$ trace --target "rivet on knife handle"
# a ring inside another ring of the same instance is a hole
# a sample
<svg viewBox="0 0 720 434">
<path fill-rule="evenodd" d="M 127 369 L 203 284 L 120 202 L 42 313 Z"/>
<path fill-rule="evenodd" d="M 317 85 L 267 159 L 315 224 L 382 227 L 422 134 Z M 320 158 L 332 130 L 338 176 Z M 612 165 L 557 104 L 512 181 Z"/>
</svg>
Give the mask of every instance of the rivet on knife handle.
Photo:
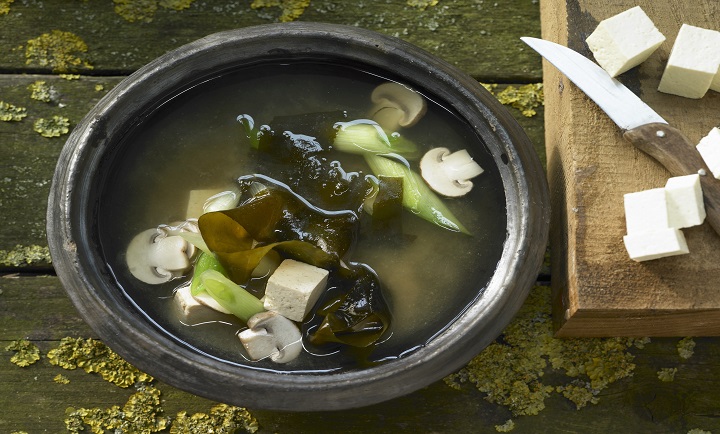
<svg viewBox="0 0 720 434">
<path fill-rule="evenodd" d="M 708 223 L 712 226 L 716 233 L 720 234 L 720 180 L 713 177 L 712 173 L 705 163 L 693 144 L 677 129 L 662 123 L 651 123 L 626 131 L 623 137 L 636 147 L 654 158 L 666 168 L 674 176 L 680 176 L 699 173 Z"/>
</svg>

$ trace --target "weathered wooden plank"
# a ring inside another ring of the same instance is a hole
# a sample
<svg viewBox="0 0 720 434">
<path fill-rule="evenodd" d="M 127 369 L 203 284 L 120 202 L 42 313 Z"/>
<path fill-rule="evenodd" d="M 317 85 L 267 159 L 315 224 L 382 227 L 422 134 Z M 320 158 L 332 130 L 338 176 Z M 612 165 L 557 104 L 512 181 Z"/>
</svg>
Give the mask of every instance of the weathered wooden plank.
<svg viewBox="0 0 720 434">
<path fill-rule="evenodd" d="M 553 278 L 555 293 L 555 316 L 561 336 L 720 335 L 720 277 L 715 257 L 720 250 L 720 238 L 707 224 L 684 230 L 691 254 L 639 263 L 629 260 L 622 238 L 626 232 L 622 194 L 663 186 L 670 175 L 659 163 L 627 143 L 614 123 L 591 101 L 554 68 L 546 65 L 545 71 L 546 119 L 546 143 L 555 222 L 552 226 Z M 592 57 L 583 40 L 592 32 L 599 21 L 638 4 L 648 13 L 667 40 L 646 62 L 619 78 L 672 125 L 680 129 L 695 143 L 717 124 L 717 114 L 720 109 L 720 94 L 711 92 L 699 101 L 660 93 L 656 89 L 677 33 L 683 22 L 711 29 L 720 29 L 716 2 L 705 0 L 680 5 L 675 2 L 627 1 L 548 0 L 542 4 L 543 35 Z"/>
<path fill-rule="evenodd" d="M 277 22 L 282 17 L 281 9 L 276 7 L 252 9 L 250 1 L 195 1 L 182 11 L 157 5 L 174 3 L 131 0 L 124 12 L 108 1 L 72 2 L 57 0 L 30 0 L 11 4 L 9 14 L 0 15 L 0 70 L 8 71 L 49 72 L 52 68 L 26 57 L 28 42 L 54 30 L 73 33 L 87 44 L 87 52 L 75 52 L 70 54 L 94 66 L 93 74 L 124 74 L 132 71 L 167 51 L 211 33 L 253 25 Z M 524 34 L 539 35 L 539 4 L 528 0 L 482 1 L 445 0 L 424 9 L 408 5 L 406 0 L 356 2 L 312 1 L 300 16 L 300 20 L 345 24 L 363 27 L 405 39 L 454 64 L 479 79 L 497 82 L 517 82 L 540 81 L 540 61 L 523 47 L 518 38 Z"/>
<path fill-rule="evenodd" d="M 27 117 L 18 122 L 0 122 L 0 202 L 3 223 L 0 227 L 0 250 L 11 251 L 19 245 L 23 247 L 36 245 L 46 247 L 45 212 L 50 184 L 59 153 L 68 135 L 47 138 L 34 131 L 33 125 L 40 118 L 50 118 L 57 115 L 68 119 L 70 128 L 74 127 L 103 95 L 123 78 L 83 76 L 70 80 L 51 75 L 0 75 L 0 101 L 4 101 L 27 109 Z M 542 118 L 542 107 L 537 108 L 539 114 L 529 118 L 522 115 L 518 109 L 508 107 L 509 111 L 515 116 L 528 134 L 536 148 L 537 154 L 544 158 L 544 134 Z M 53 91 L 53 102 L 44 102 L 31 98 L 30 86 L 40 80 Z M 16 265 L 0 263 L 0 270 L 17 268 L 26 269 L 48 268 L 48 262 L 40 260 Z M 493 92 L 499 93 L 508 86 L 500 84 Z"/>
<path fill-rule="evenodd" d="M 635 369 L 634 375 L 612 384 L 598 395 L 599 403 L 577 410 L 574 404 L 554 392 L 545 401 L 546 408 L 536 416 L 514 417 L 507 408 L 486 401 L 483 394 L 468 384 L 457 391 L 440 382 L 407 396 L 369 407 L 337 412 L 302 413 L 279 412 L 250 409 L 261 425 L 261 433 L 380 432 L 468 432 L 491 433 L 508 419 L 514 419 L 516 433 L 581 432 L 585 433 L 632 432 L 677 433 L 696 428 L 713 431 L 720 429 L 720 381 L 716 374 L 720 368 L 720 341 L 715 338 L 695 339 L 694 355 L 688 359 L 681 358 L 677 349 L 678 339 L 655 339 L 642 349 L 633 349 Z M 80 320 L 54 277 L 34 277 L 0 278 L 0 331 L 0 403 L 0 431 L 62 432 L 66 408 L 108 408 L 114 405 L 122 406 L 136 389 L 121 389 L 103 380 L 96 374 L 88 374 L 80 370 L 68 371 L 50 364 L 45 356 L 65 336 L 91 336 L 89 329 L 79 324 Z M 214 403 L 156 381 L 154 385 L 162 391 L 164 415 L 173 417 L 178 411 L 207 412 Z M 4 349 L 10 341 L 29 336 L 39 348 L 43 357 L 35 364 L 22 369 L 8 361 L 13 353 Z M 547 367 L 542 381 L 546 384 L 568 384 L 574 380 Z M 657 372 L 664 368 L 676 368 L 675 381 L 662 383 Z M 60 373 L 71 381 L 67 384 L 59 384 L 52 380 Z M 22 325 L 6 329 L 12 321 Z"/>
<path fill-rule="evenodd" d="M 55 115 L 66 119 L 70 130 L 110 88 L 119 82 L 122 77 L 83 77 L 71 80 L 49 75 L 0 75 L 0 100 L 26 109 L 27 116 L 18 122 L 0 122 L 0 207 L 2 211 L 2 224 L 0 228 L 0 250 L 11 251 L 18 246 L 46 246 L 45 221 L 45 212 L 50 185 L 58 156 L 67 137 L 67 133 L 57 137 L 44 137 L 35 130 L 35 124 L 41 119 L 52 119 Z M 47 102 L 32 98 L 32 92 L 28 87 L 38 82 L 43 82 L 52 99 Z M 31 264 L 36 268 L 47 264 L 46 260 Z M 0 269 L 13 268 L 12 264 L 0 264 Z"/>
</svg>

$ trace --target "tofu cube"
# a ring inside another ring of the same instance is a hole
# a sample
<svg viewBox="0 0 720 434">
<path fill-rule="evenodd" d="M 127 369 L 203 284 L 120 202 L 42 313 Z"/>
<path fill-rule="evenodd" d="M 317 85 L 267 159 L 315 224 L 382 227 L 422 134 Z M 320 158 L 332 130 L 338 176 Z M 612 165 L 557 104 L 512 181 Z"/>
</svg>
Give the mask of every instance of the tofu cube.
<svg viewBox="0 0 720 434">
<path fill-rule="evenodd" d="M 700 175 L 696 174 L 674 177 L 668 179 L 665 188 L 667 205 L 668 221 L 670 228 L 685 228 L 698 225 L 702 223 L 706 216 L 700 180 Z"/>
<path fill-rule="evenodd" d="M 674 44 L 659 85 L 658 90 L 662 92 L 697 99 L 702 98 L 710 87 L 720 65 L 720 32 L 683 24 Z"/>
<path fill-rule="evenodd" d="M 267 310 L 274 311 L 285 317 L 294 321 L 302 321 L 317 301 L 327 285 L 328 271 L 318 267 L 290 259 L 285 259 L 270 277 L 265 290 L 264 306 Z"/>
<path fill-rule="evenodd" d="M 712 81 L 709 89 L 717 92 L 720 92 L 720 65 Z"/>
<path fill-rule="evenodd" d="M 601 21 L 596 29 L 586 40 L 589 47 L 598 63 L 604 69 L 613 77 L 618 75 L 638 65 L 647 59 L 665 40 L 665 36 L 660 33 L 651 20 L 640 7 L 636 6 L 610 18 Z"/>
<path fill-rule="evenodd" d="M 624 194 L 625 218 L 626 216 L 627 233 L 630 234 L 656 230 L 661 230 L 669 228 L 666 194 L 664 187 L 637 192 Z"/>
<path fill-rule="evenodd" d="M 195 219 L 199 218 L 203 213 L 203 207 L 208 198 L 224 190 L 220 188 L 215 189 L 205 189 L 191 190 L 189 193 L 186 211 L 186 219 L 194 218 Z"/>
<path fill-rule="evenodd" d="M 711 171 L 715 178 L 720 179 L 720 130 L 716 127 L 710 131 L 708 135 L 701 139 L 696 148 L 701 155 L 705 163 Z"/>
<path fill-rule="evenodd" d="M 190 325 L 210 321 L 222 320 L 223 314 L 207 306 L 192 296 L 190 289 L 190 285 L 184 285 L 176 290 L 174 296 L 174 302 L 178 313 L 182 322 Z"/>
<path fill-rule="evenodd" d="M 622 238 L 631 259 L 638 262 L 656 259 L 664 257 L 690 253 L 684 235 L 681 230 L 674 228 L 661 229 L 637 233 L 630 233 Z"/>
</svg>

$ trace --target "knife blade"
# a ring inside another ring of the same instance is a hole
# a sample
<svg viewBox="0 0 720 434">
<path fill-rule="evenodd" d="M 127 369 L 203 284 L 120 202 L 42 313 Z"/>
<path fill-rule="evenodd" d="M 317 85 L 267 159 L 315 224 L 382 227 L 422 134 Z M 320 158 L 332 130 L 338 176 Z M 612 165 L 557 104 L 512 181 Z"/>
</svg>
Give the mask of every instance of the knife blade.
<svg viewBox="0 0 720 434">
<path fill-rule="evenodd" d="M 569 48 L 546 40 L 522 36 L 521 40 L 531 47 L 552 64 L 598 105 L 623 131 L 623 137 L 632 144 L 658 161 L 674 176 L 699 174 L 703 195 L 707 221 L 719 236 L 720 234 L 720 181 L 714 177 L 694 145 L 677 129 L 671 126 L 658 114 L 630 90 L 591 60 Z"/>
</svg>

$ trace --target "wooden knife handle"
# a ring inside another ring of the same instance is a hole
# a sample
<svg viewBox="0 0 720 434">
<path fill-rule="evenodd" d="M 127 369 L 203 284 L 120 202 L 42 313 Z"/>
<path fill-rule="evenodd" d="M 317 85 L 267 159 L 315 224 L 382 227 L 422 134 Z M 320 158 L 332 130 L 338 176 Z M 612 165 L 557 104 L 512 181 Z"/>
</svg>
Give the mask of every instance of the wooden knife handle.
<svg viewBox="0 0 720 434">
<path fill-rule="evenodd" d="M 694 145 L 677 129 L 662 123 L 651 123 L 624 132 L 624 138 L 630 142 L 636 147 L 654 158 L 670 171 L 673 176 L 680 176 L 699 173 L 707 217 L 705 218 L 719 236 L 720 234 L 720 180 L 715 178 L 705 163 Z"/>
</svg>

